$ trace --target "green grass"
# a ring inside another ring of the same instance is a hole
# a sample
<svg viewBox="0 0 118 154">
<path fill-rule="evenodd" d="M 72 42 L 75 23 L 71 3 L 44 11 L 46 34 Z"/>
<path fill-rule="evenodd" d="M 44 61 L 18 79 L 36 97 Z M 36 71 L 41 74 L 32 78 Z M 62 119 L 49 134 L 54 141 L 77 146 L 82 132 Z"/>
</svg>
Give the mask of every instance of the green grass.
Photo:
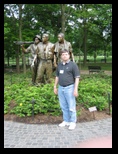
<svg viewBox="0 0 118 154">
<path fill-rule="evenodd" d="M 85 67 L 83 64 L 83 57 L 81 57 L 75 56 L 75 61 L 78 62 L 78 65 L 81 70 L 88 70 L 88 66 L 101 66 L 101 69 L 104 70 L 108 71 L 112 71 L 112 56 L 107 57 L 107 62 L 105 63 L 106 62 L 101 62 L 101 59 L 104 59 L 104 56 L 97 56 L 96 61 L 97 62 L 94 62 L 94 58 L 89 56 L 86 58 L 89 59 L 89 62 L 86 62 Z"/>
<path fill-rule="evenodd" d="M 79 69 L 84 70 L 88 70 L 88 66 L 91 66 L 89 65 L 94 66 L 101 66 L 101 69 L 104 70 L 108 71 L 112 71 L 112 56 L 107 57 L 107 62 L 106 63 L 102 62 L 101 63 L 101 59 L 104 59 L 104 56 L 97 56 L 96 60 L 96 64 L 94 61 L 94 60 L 93 56 L 87 56 L 87 59 L 89 59 L 89 62 L 86 62 L 85 67 L 83 64 L 83 56 L 79 57 L 80 56 L 75 56 L 75 61 L 78 63 Z M 15 59 L 10 59 L 10 65 L 16 64 L 16 63 Z M 20 64 L 21 66 L 22 62 L 20 59 Z M 5 64 L 7 64 L 7 62 L 5 59 Z"/>
<path fill-rule="evenodd" d="M 83 56 L 78 57 L 80 56 L 74 56 L 75 60 L 75 61 L 79 62 L 83 62 Z M 101 63 L 101 59 L 104 59 L 104 56 L 97 56 L 96 61 L 97 63 Z M 92 56 L 87 56 L 87 58 L 89 61 L 90 62 L 94 62 L 94 57 Z M 112 63 L 112 56 L 110 56 L 106 58 L 107 62 L 108 63 Z"/>
<path fill-rule="evenodd" d="M 84 70 L 88 70 L 88 66 L 101 66 L 101 69 L 104 70 L 108 71 L 112 71 L 112 63 L 92 63 L 88 62 L 90 63 L 86 63 L 85 67 L 82 63 L 77 65 L 80 67 L 79 68 L 79 69 Z"/>
</svg>

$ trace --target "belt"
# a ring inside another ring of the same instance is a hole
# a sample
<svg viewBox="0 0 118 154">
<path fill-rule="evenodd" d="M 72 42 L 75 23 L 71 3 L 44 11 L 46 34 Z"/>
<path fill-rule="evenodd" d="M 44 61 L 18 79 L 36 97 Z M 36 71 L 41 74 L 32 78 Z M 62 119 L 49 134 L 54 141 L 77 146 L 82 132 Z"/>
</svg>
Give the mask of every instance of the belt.
<svg viewBox="0 0 118 154">
<path fill-rule="evenodd" d="M 75 83 L 72 83 L 68 85 L 61 85 L 62 87 L 66 87 L 71 85 Z"/>
<path fill-rule="evenodd" d="M 39 60 L 46 61 L 51 61 L 51 59 L 41 59 Z"/>
</svg>

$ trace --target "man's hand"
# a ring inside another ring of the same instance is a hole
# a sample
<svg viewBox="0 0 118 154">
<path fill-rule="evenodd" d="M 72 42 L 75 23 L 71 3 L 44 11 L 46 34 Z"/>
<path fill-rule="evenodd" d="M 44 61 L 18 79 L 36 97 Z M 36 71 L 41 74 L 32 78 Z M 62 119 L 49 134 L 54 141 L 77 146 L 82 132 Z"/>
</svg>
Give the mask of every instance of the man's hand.
<svg viewBox="0 0 118 154">
<path fill-rule="evenodd" d="M 24 44 L 22 44 L 21 47 L 22 49 L 24 46 Z"/>
<path fill-rule="evenodd" d="M 26 53 L 25 52 L 24 44 L 21 45 L 22 51 L 22 52 Z"/>
<path fill-rule="evenodd" d="M 54 88 L 54 92 L 57 96 L 58 92 L 58 90 L 55 86 Z"/>
</svg>

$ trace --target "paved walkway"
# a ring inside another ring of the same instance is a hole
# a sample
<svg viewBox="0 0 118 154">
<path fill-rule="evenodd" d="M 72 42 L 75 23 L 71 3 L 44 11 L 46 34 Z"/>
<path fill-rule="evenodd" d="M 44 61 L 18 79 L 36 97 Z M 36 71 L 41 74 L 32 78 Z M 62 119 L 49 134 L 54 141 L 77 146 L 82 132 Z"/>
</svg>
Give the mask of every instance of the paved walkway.
<svg viewBox="0 0 118 154">
<path fill-rule="evenodd" d="M 77 123 L 75 130 L 68 130 L 68 128 L 67 127 L 63 128 L 59 128 L 57 124 L 31 124 L 19 123 L 11 121 L 4 121 L 4 148 L 87 148 L 96 148 L 96 145 L 92 144 L 96 142 L 98 148 L 112 148 L 112 118 L 105 118 L 107 119 L 98 120 L 89 122 Z"/>
</svg>

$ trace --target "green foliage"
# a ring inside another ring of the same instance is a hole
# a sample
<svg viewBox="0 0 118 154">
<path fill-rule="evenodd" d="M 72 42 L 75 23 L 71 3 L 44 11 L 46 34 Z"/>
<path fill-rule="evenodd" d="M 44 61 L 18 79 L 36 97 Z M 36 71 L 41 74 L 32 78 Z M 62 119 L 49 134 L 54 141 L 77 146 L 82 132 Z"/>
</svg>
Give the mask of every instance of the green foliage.
<svg viewBox="0 0 118 154">
<path fill-rule="evenodd" d="M 40 34 L 42 36 L 43 32 L 48 32 L 50 35 L 50 41 L 54 43 L 57 41 L 57 34 L 65 29 L 65 38 L 72 43 L 74 55 L 78 55 L 80 49 L 83 55 L 89 55 L 93 56 L 93 51 L 97 52 L 101 50 L 105 52 L 111 53 L 112 51 L 112 4 L 4 4 L 4 49 L 6 53 L 5 57 L 9 62 L 9 58 L 14 57 L 17 59 L 16 55 L 16 51 L 20 51 L 20 48 L 13 43 L 13 41 L 20 40 L 26 41 L 31 41 L 36 34 Z M 65 6 L 65 9 L 61 9 L 62 6 Z M 103 36 L 103 32 L 105 32 L 106 36 Z M 18 8 L 22 5 L 22 9 Z M 88 40 L 85 42 L 86 38 Z M 21 55 L 21 52 L 18 53 Z"/>
<path fill-rule="evenodd" d="M 10 113 L 11 114 L 15 114 L 21 117 L 30 116 L 32 116 L 32 112 L 34 112 L 35 116 L 37 114 L 45 114 L 56 116 L 58 116 L 62 114 L 59 103 L 58 96 L 54 94 L 53 89 L 53 87 L 54 83 L 48 84 L 46 84 L 42 86 L 37 87 L 35 86 L 31 86 L 30 81 L 29 74 L 23 75 L 25 74 L 12 74 L 12 84 L 9 78 L 10 78 L 10 74 L 5 74 L 4 77 L 5 82 L 4 83 L 4 114 Z M 85 75 L 81 75 L 78 91 L 79 91 L 79 97 L 77 97 L 77 105 L 82 105 L 83 107 L 88 109 L 89 107 L 96 106 L 97 109 L 101 111 L 107 108 L 108 108 L 108 93 L 110 93 L 110 101 L 112 101 L 112 77 L 110 76 L 105 75 L 104 73 L 99 73 L 101 74 Z M 77 112 L 78 117 L 81 113 L 81 109 L 80 108 Z M 34 98 L 35 101 L 34 106 L 32 102 Z"/>
<path fill-rule="evenodd" d="M 83 77 L 81 77 L 79 87 L 79 97 L 77 98 L 77 102 L 78 104 L 82 104 L 85 108 L 88 108 L 92 106 L 96 106 L 98 110 L 102 111 L 103 110 L 107 108 L 108 106 L 108 93 L 110 93 L 111 98 L 110 102 L 112 99 L 112 80 L 111 76 L 108 76 L 103 73 L 99 73 L 97 74 L 87 75 Z"/>
</svg>

